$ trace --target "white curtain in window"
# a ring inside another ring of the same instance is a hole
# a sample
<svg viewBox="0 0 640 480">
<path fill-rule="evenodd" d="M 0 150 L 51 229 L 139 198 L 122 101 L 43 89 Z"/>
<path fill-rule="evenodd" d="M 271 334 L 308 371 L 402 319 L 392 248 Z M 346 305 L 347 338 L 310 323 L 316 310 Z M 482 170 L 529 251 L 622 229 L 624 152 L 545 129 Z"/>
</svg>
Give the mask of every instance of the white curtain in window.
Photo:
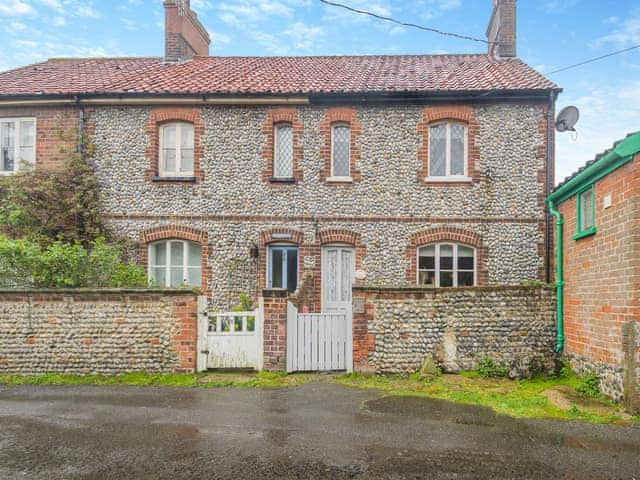
<svg viewBox="0 0 640 480">
<path fill-rule="evenodd" d="M 195 243 L 181 240 L 171 240 L 153 243 L 149 246 L 149 276 L 153 284 L 161 287 L 200 286 L 202 269 L 201 264 L 201 246 Z"/>
</svg>

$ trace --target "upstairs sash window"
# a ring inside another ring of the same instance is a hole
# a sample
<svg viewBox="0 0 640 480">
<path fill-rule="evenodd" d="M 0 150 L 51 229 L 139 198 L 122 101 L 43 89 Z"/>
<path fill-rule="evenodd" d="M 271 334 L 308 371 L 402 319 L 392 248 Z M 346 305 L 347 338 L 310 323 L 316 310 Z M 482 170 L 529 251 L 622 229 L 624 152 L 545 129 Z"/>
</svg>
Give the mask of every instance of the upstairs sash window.
<svg viewBox="0 0 640 480">
<path fill-rule="evenodd" d="M 25 164 L 33 165 L 35 161 L 35 118 L 21 118 L 19 119 L 0 119 L 0 174 L 10 174 L 15 172 Z"/>
</svg>

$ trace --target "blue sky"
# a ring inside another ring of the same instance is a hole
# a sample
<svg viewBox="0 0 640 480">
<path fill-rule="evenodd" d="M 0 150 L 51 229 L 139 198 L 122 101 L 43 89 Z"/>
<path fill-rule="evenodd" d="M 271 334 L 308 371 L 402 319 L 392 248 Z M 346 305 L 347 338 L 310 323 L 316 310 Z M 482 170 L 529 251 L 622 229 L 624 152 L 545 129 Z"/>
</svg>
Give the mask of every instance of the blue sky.
<svg viewBox="0 0 640 480">
<path fill-rule="evenodd" d="M 484 52 L 484 45 L 397 26 L 323 5 L 316 0 L 192 0 L 192 5 L 211 34 L 213 55 L 273 55 L 443 53 Z M 85 56 L 158 56 L 163 54 L 163 0 L 0 0 L 0 71 L 53 57 Z M 518 55 L 526 62 L 543 73 L 593 57 L 640 43 L 640 2 L 629 0 L 519 0 L 518 5 Z M 557 136 L 557 180 L 561 179 L 629 132 L 640 130 L 640 49 L 595 63 L 550 76 L 564 90 L 557 107 L 574 104 L 582 111 L 576 134 L 563 133 Z M 341 0 L 349 5 L 412 22 L 482 38 L 491 12 L 491 0 Z"/>
</svg>

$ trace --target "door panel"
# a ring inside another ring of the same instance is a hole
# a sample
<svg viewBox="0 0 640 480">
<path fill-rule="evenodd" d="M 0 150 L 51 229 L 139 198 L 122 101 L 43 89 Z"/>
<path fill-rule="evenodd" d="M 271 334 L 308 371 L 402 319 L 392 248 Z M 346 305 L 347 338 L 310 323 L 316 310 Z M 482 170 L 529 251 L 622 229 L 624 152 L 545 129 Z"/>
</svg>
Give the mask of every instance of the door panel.
<svg viewBox="0 0 640 480">
<path fill-rule="evenodd" d="M 327 246 L 323 248 L 323 271 L 322 280 L 323 312 L 345 311 L 350 314 L 351 310 L 351 290 L 354 279 L 354 249 L 350 247 L 334 246 Z"/>
</svg>

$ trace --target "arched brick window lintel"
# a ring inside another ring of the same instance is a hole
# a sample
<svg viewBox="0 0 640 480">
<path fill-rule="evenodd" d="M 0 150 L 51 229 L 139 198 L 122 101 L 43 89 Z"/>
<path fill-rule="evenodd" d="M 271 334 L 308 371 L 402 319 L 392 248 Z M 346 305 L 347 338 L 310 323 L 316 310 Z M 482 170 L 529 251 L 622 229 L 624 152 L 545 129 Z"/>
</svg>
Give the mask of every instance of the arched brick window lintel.
<svg viewBox="0 0 640 480">
<path fill-rule="evenodd" d="M 146 268 L 148 267 L 148 252 L 150 244 L 158 241 L 175 239 L 190 241 L 201 245 L 201 268 L 202 272 L 201 285 L 203 289 L 208 292 L 210 291 L 209 283 L 210 279 L 210 268 L 208 264 L 208 260 L 211 254 L 211 249 L 207 232 L 195 228 L 182 225 L 165 225 L 145 230 L 141 232 L 137 252 L 140 265 Z"/>
<path fill-rule="evenodd" d="M 476 139 L 479 132 L 479 125 L 473 108 L 459 105 L 448 105 L 428 108 L 423 111 L 423 117 L 417 126 L 417 132 L 423 138 L 418 149 L 418 156 L 421 167 L 418 171 L 418 183 L 433 186 L 451 186 L 458 185 L 469 186 L 479 182 L 480 180 L 479 172 L 477 168 L 480 157 L 480 151 L 476 144 Z M 471 181 L 458 183 L 450 182 L 425 182 L 429 174 L 429 128 L 435 123 L 448 121 L 464 123 L 467 128 L 467 173 Z"/>
<path fill-rule="evenodd" d="M 266 114 L 266 118 L 262 125 L 262 130 L 265 140 L 265 144 L 262 151 L 262 154 L 265 161 L 265 167 L 262 173 L 262 177 L 263 181 L 275 186 L 285 186 L 289 183 L 274 181 L 274 163 L 275 149 L 274 128 L 279 124 L 291 124 L 293 136 L 292 167 L 293 176 L 292 179 L 296 182 L 300 182 L 303 178 L 302 170 L 300 165 L 303 155 L 302 139 L 304 127 L 300 120 L 297 109 L 291 108 L 276 108 L 267 110 Z"/>
<path fill-rule="evenodd" d="M 326 110 L 324 117 L 320 123 L 319 128 L 323 141 L 320 151 L 323 166 L 320 172 L 320 180 L 325 181 L 331 177 L 332 167 L 331 163 L 332 159 L 332 127 L 337 124 L 345 124 L 349 126 L 350 132 L 350 175 L 353 182 L 359 182 L 361 178 L 360 168 L 361 154 L 359 139 L 361 132 L 361 125 L 357 118 L 357 113 L 356 109 L 340 107 Z M 346 184 L 339 182 L 327 182 L 328 185 L 340 186 Z M 347 185 L 352 182 L 346 182 Z"/>
<path fill-rule="evenodd" d="M 146 129 L 149 141 L 145 155 L 149 162 L 149 166 L 145 176 L 148 181 L 152 181 L 156 185 L 166 185 L 178 183 L 183 183 L 174 181 L 168 182 L 158 178 L 159 172 L 160 150 L 160 128 L 167 123 L 176 122 L 183 122 L 193 124 L 194 141 L 193 152 L 193 164 L 194 176 L 197 182 L 204 181 L 204 171 L 201 166 L 202 160 L 204 156 L 204 149 L 202 143 L 202 138 L 205 132 L 205 128 L 204 123 L 201 118 L 200 111 L 196 109 L 176 108 L 159 108 L 151 110 Z"/>
<path fill-rule="evenodd" d="M 485 266 L 485 261 L 487 253 L 482 236 L 475 231 L 460 227 L 446 226 L 439 226 L 416 232 L 411 235 L 407 246 L 406 255 L 409 260 L 409 267 L 406 273 L 406 281 L 412 284 L 416 283 L 417 273 L 417 252 L 419 248 L 430 244 L 448 242 L 466 245 L 474 248 L 476 252 L 477 285 L 481 286 L 487 284 L 487 272 Z"/>
</svg>

